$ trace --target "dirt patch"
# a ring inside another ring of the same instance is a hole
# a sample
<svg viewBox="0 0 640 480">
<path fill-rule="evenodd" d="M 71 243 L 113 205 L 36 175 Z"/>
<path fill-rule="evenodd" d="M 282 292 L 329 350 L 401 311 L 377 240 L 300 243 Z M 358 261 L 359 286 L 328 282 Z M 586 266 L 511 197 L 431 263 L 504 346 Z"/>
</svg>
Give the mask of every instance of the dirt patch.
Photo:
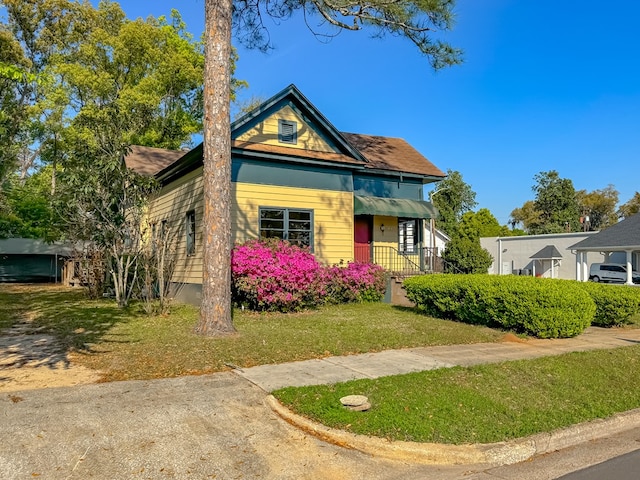
<svg viewBox="0 0 640 480">
<path fill-rule="evenodd" d="M 100 379 L 100 373 L 71 363 L 68 353 L 64 351 L 56 341 L 55 337 L 42 332 L 35 328 L 28 318 L 22 318 L 15 325 L 1 333 L 0 340 L 0 392 L 12 392 L 23 390 L 77 385 L 81 384 L 94 383 Z"/>
<path fill-rule="evenodd" d="M 527 340 L 516 335 L 512 333 L 506 333 L 501 339 L 502 342 L 524 343 L 527 343 Z"/>
</svg>

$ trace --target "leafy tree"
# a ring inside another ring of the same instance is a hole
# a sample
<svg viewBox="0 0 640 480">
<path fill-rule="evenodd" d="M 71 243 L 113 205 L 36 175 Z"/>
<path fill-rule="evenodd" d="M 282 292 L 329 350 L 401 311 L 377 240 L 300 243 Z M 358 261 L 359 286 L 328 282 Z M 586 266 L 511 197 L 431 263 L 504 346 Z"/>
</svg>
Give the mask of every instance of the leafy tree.
<svg viewBox="0 0 640 480">
<path fill-rule="evenodd" d="M 623 218 L 627 218 L 636 214 L 640 213 L 640 192 L 635 192 L 634 196 L 629 200 L 625 203 L 619 207 L 618 213 L 619 217 Z"/>
<path fill-rule="evenodd" d="M 560 177 L 557 171 L 553 170 L 546 172 L 540 172 L 533 177 L 536 183 L 532 188 L 536 195 L 535 202 L 535 209 L 540 212 L 539 223 L 531 226 L 530 233 L 536 234 L 569 232 L 579 230 L 580 210 L 575 189 L 571 180 Z"/>
<path fill-rule="evenodd" d="M 506 225 L 500 225 L 498 221 L 492 213 L 487 208 L 483 208 L 475 212 L 467 212 L 463 214 L 458 229 L 460 234 L 469 238 L 475 238 L 499 236 L 510 236 L 513 234 Z"/>
<path fill-rule="evenodd" d="M 58 228 L 59 223 L 52 207 L 50 193 L 51 167 L 42 169 L 28 177 L 24 181 L 15 174 L 5 183 L 4 190 L 6 197 L 6 203 L 4 208 L 0 208 L 0 237 L 40 238 L 49 241 L 57 240 L 61 234 Z"/>
<path fill-rule="evenodd" d="M 533 177 L 536 182 L 532 189 L 536 195 L 535 200 L 526 202 L 521 208 L 514 209 L 511 213 L 511 224 L 515 225 L 521 223 L 528 234 L 560 233 L 570 231 L 578 231 L 580 227 L 580 206 L 578 202 L 578 197 L 571 180 L 560 177 L 557 171 L 540 172 Z"/>
<path fill-rule="evenodd" d="M 605 188 L 586 193 L 586 189 L 576 192 L 582 215 L 582 224 L 583 230 L 588 231 L 600 230 L 612 225 L 618 221 L 618 216 L 616 210 L 616 206 L 618 202 L 619 194 L 613 185 L 609 185 Z"/>
<path fill-rule="evenodd" d="M 231 242 L 230 225 L 231 187 L 230 179 L 231 161 L 229 97 L 231 40 L 232 29 L 236 28 L 236 37 L 246 45 L 265 49 L 269 48 L 268 33 L 263 23 L 264 15 L 286 20 L 300 10 L 307 18 L 314 15 L 325 21 L 334 31 L 370 29 L 378 36 L 388 34 L 404 36 L 413 42 L 435 69 L 461 62 L 461 52 L 445 43 L 431 38 L 433 31 L 447 31 L 452 27 L 454 0 L 440 0 L 417 1 L 409 0 L 355 0 L 351 2 L 328 2 L 324 0 L 205 0 L 205 28 L 206 62 L 205 70 L 204 169 L 205 210 L 203 228 L 206 233 L 203 249 L 203 287 L 200 319 L 196 331 L 204 335 L 226 334 L 235 331 L 231 318 L 230 263 Z"/>
<path fill-rule="evenodd" d="M 452 237 L 456 232 L 463 215 L 467 212 L 471 212 L 477 204 L 475 200 L 476 194 L 468 184 L 464 182 L 461 172 L 449 170 L 447 172 L 447 177 L 439 183 L 435 190 L 431 192 L 430 197 L 432 202 L 437 208 L 439 212 L 437 223 L 438 228 L 445 232 L 448 236 Z"/>
<path fill-rule="evenodd" d="M 204 69 L 203 44 L 190 36 L 177 10 L 169 18 L 128 20 L 117 2 L 101 1 L 95 9 L 90 3 L 67 0 L 0 0 L 7 10 L 6 32 L 11 32 L 12 45 L 20 50 L 30 71 L 41 78 L 37 91 L 29 98 L 30 126 L 33 156 L 54 164 L 50 171 L 57 173 L 63 188 L 58 189 L 55 198 L 68 238 L 75 240 L 87 240 L 102 249 L 119 305 L 126 306 L 136 274 L 142 231 L 141 219 L 148 195 L 154 183 L 127 170 L 123 158 L 132 143 L 176 149 L 189 141 L 192 134 L 201 130 L 203 103 L 202 81 Z M 230 52 L 230 73 L 235 62 Z"/>
<path fill-rule="evenodd" d="M 541 213 L 536 209 L 536 205 L 534 201 L 530 200 L 524 203 L 522 207 L 513 210 L 510 215 L 510 225 L 515 229 L 516 225 L 520 224 L 523 226 L 524 230 L 528 232 L 532 227 L 532 226 L 540 224 L 541 220 Z"/>
</svg>

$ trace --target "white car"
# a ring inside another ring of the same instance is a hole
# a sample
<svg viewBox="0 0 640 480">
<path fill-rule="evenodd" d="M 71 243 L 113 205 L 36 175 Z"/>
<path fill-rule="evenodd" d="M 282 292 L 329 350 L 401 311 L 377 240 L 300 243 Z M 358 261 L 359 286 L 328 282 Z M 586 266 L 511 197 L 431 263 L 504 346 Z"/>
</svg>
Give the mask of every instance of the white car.
<svg viewBox="0 0 640 480">
<path fill-rule="evenodd" d="M 606 263 L 599 264 L 597 263 L 593 263 L 590 268 L 589 280 L 595 282 L 601 282 L 624 283 L 627 281 L 627 273 L 626 266 L 622 264 Z M 634 270 L 632 273 L 632 279 L 633 283 L 640 283 L 640 274 Z"/>
</svg>

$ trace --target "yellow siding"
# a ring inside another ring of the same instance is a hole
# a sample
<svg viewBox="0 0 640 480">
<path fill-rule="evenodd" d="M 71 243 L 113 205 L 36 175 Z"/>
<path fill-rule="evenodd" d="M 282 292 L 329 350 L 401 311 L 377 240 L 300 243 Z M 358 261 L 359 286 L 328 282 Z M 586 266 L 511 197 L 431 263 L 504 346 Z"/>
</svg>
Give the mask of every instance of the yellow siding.
<svg viewBox="0 0 640 480">
<path fill-rule="evenodd" d="M 307 123 L 289 106 L 285 106 L 280 110 L 237 138 L 237 140 L 255 143 L 260 143 L 272 145 L 277 145 L 300 149 L 324 152 L 334 152 L 335 150 Z M 278 120 L 283 120 L 296 121 L 298 130 L 296 144 L 286 144 L 278 142 Z"/>
<path fill-rule="evenodd" d="M 177 262 L 173 277 L 173 282 L 186 283 L 202 283 L 202 239 L 203 197 L 202 168 L 188 174 L 163 188 L 152 202 L 149 213 L 149 223 L 156 223 L 156 228 L 159 229 L 162 221 L 166 220 L 171 243 L 175 241 Z M 186 256 L 186 213 L 191 210 L 195 210 L 196 222 L 196 243 L 195 256 Z"/>
<path fill-rule="evenodd" d="M 258 237 L 259 219 L 258 220 L 259 207 L 275 207 L 309 209 L 313 210 L 314 226 L 314 253 L 320 262 L 331 264 L 353 260 L 353 197 L 352 193 L 289 187 L 249 184 L 234 184 L 234 204 L 232 213 L 233 241 L 239 243 Z"/>
<path fill-rule="evenodd" d="M 259 207 L 275 207 L 313 209 L 314 227 L 314 252 L 319 261 L 330 264 L 353 260 L 353 198 L 352 193 L 300 188 L 250 184 L 240 184 L 232 183 L 233 202 L 232 207 L 232 238 L 235 244 L 258 237 L 258 215 Z M 149 210 L 149 223 L 156 223 L 158 230 L 162 221 L 166 219 L 171 237 L 176 242 L 178 261 L 172 281 L 183 283 L 202 283 L 202 242 L 203 194 L 202 169 L 199 169 L 164 187 L 152 203 Z M 191 210 L 195 210 L 196 218 L 196 253 L 191 257 L 186 256 L 186 213 Z"/>
</svg>

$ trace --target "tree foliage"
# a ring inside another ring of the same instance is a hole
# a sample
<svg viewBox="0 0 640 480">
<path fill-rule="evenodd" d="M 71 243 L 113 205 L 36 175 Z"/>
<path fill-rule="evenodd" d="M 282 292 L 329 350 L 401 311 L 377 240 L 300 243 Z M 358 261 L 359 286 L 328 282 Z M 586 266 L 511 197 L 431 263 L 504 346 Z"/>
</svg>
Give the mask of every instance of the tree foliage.
<svg viewBox="0 0 640 480">
<path fill-rule="evenodd" d="M 14 237 L 43 239 L 49 241 L 59 238 L 61 234 L 58 228 L 59 222 L 56 213 L 52 207 L 50 191 L 51 173 L 51 167 L 40 170 L 23 181 L 15 174 L 10 177 L 3 186 L 3 191 L 5 195 L 5 204 L 0 207 L 0 238 Z"/>
<path fill-rule="evenodd" d="M 101 1 L 96 8 L 91 3 L 68 0 L 0 0 L 7 12 L 7 24 L 1 30 L 28 74 L 37 76 L 38 80 L 25 94 L 24 131 L 29 133 L 17 158 L 34 159 L 51 164 L 50 170 L 57 180 L 54 203 L 67 239 L 90 242 L 93 248 L 99 247 L 120 305 L 126 305 L 136 276 L 143 232 L 142 217 L 148 195 L 153 189 L 153 182 L 128 170 L 123 160 L 131 143 L 174 149 L 189 143 L 192 135 L 202 130 L 204 53 L 202 42 L 193 39 L 177 11 L 172 11 L 171 17 L 128 20 L 117 2 Z M 32 160 L 23 162 L 22 177 L 28 178 L 28 170 L 35 165 Z M 230 73 L 235 61 L 230 53 Z"/>
<path fill-rule="evenodd" d="M 453 171 L 449 169 L 447 172 L 447 177 L 438 184 L 435 190 L 431 192 L 430 197 L 432 202 L 439 211 L 439 216 L 436 223 L 439 229 L 451 237 L 456 233 L 460 222 L 464 214 L 471 211 L 478 204 L 475 200 L 476 194 L 472 189 L 471 186 L 464 181 L 461 173 L 457 171 Z"/>
<path fill-rule="evenodd" d="M 543 234 L 579 231 L 581 227 L 580 222 L 580 216 L 581 210 L 577 193 L 570 179 L 561 178 L 557 171 L 540 172 L 534 176 L 535 183 L 532 188 L 535 195 L 535 200 L 526 202 L 521 208 L 512 210 L 511 220 L 512 226 L 521 223 L 528 234 Z"/>
<path fill-rule="evenodd" d="M 476 238 L 500 236 L 512 236 L 512 231 L 505 225 L 500 225 L 498 221 L 492 213 L 487 208 L 483 208 L 475 212 L 467 212 L 463 214 L 458 229 L 460 234 L 469 238 Z"/>
<path fill-rule="evenodd" d="M 618 203 L 619 194 L 613 185 L 609 185 L 603 189 L 598 189 L 588 193 L 585 189 L 577 192 L 577 197 L 580 209 L 582 227 L 584 231 L 592 231 L 601 230 L 618 222 L 618 215 L 616 211 L 616 207 Z"/>
<path fill-rule="evenodd" d="M 636 191 L 633 197 L 625 203 L 619 207 L 618 213 L 619 217 L 627 218 L 636 214 L 640 213 L 640 192 Z"/>
<path fill-rule="evenodd" d="M 245 46 L 267 50 L 271 47 L 269 32 L 264 22 L 265 18 L 287 20 L 299 12 L 303 15 L 306 23 L 315 35 L 324 37 L 336 35 L 343 30 L 357 31 L 366 29 L 375 37 L 381 38 L 386 35 L 401 36 L 408 39 L 417 46 L 420 52 L 424 54 L 434 69 L 454 65 L 461 62 L 461 50 L 433 37 L 435 32 L 451 30 L 454 22 L 454 0 L 359 0 L 347 1 L 305 0 L 233 0 L 233 24 L 237 39 Z M 311 27 L 311 19 L 320 20 L 318 27 Z"/>
<path fill-rule="evenodd" d="M 205 82 L 205 97 L 212 95 L 221 96 L 205 107 L 204 140 L 204 163 L 205 213 L 202 226 L 206 232 L 203 255 L 204 259 L 201 316 L 196 331 L 208 335 L 225 334 L 234 330 L 231 317 L 230 271 L 208 271 L 212 263 L 229 265 L 231 252 L 230 237 L 230 183 L 221 174 L 231 169 L 231 147 L 226 138 L 230 132 L 230 117 L 224 92 L 214 91 L 215 87 L 227 89 L 231 68 L 226 53 L 230 51 L 231 31 L 235 29 L 237 38 L 246 45 L 268 49 L 270 41 L 263 19 L 267 17 L 286 19 L 297 13 L 303 14 L 306 20 L 316 16 L 334 31 L 367 29 L 379 37 L 388 34 L 403 36 L 414 43 L 435 69 L 461 62 L 461 51 L 433 37 L 435 32 L 447 31 L 452 27 L 454 0 L 355 0 L 351 2 L 318 0 L 205 0 L 205 39 L 207 55 Z"/>
</svg>

